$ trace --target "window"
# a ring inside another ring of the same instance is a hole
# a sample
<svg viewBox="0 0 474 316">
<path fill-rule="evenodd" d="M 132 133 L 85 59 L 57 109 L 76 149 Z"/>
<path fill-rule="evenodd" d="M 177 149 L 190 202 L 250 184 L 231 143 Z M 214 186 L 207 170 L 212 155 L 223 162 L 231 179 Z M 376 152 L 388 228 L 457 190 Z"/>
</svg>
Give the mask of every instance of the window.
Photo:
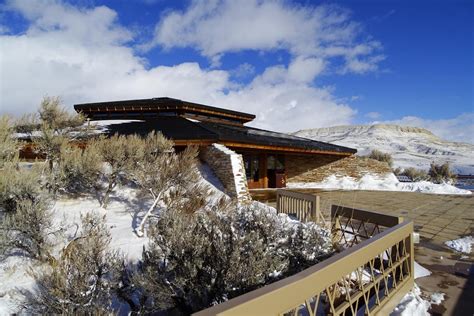
<svg viewBox="0 0 474 316">
<path fill-rule="evenodd" d="M 259 160 L 258 156 L 252 156 L 252 164 L 251 168 L 252 176 L 254 182 L 258 182 L 260 177 L 259 174 Z"/>
<path fill-rule="evenodd" d="M 244 154 L 243 156 L 244 164 L 246 175 L 248 181 L 258 182 L 260 179 L 260 161 L 258 155 L 250 154 Z"/>
</svg>

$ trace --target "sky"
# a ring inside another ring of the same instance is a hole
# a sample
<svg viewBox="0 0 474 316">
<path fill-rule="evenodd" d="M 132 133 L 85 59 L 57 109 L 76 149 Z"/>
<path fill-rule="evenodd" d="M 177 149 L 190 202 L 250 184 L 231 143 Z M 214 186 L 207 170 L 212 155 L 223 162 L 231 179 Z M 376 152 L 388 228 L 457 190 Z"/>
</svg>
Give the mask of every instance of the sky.
<svg viewBox="0 0 474 316">
<path fill-rule="evenodd" d="M 42 0 L 7 0 L 0 3 L 0 113 L 16 116 L 35 111 L 44 96 L 60 96 L 67 109 L 78 103 L 159 97 L 166 96 L 255 114 L 258 118 L 251 124 L 256 127 L 285 132 L 293 132 L 301 129 L 353 124 L 390 123 L 428 128 L 441 138 L 474 143 L 474 1 L 392 1 L 363 1 L 216 0 L 202 1 L 126 0 L 105 1 L 95 0 L 64 1 Z"/>
</svg>

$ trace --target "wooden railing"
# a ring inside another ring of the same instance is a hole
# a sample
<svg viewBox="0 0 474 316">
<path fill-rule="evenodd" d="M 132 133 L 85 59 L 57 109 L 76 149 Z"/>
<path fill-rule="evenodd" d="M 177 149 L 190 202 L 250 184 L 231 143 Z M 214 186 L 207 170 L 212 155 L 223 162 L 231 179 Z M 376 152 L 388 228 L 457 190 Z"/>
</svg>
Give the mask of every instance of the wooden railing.
<svg viewBox="0 0 474 316">
<path fill-rule="evenodd" d="M 332 206 L 333 222 L 332 220 L 333 233 L 338 236 L 343 248 L 341 252 L 297 274 L 194 314 L 199 316 L 218 315 L 322 315 L 328 314 L 335 315 L 388 315 L 404 295 L 413 287 L 414 277 L 413 222 L 402 222 L 400 218 L 366 211 L 337 206 Z"/>
<path fill-rule="evenodd" d="M 325 225 L 327 224 L 321 213 L 320 206 L 320 197 L 316 195 L 303 193 L 287 190 L 278 189 L 276 193 L 276 208 L 278 213 L 284 213 L 303 222 L 312 221 Z"/>
</svg>

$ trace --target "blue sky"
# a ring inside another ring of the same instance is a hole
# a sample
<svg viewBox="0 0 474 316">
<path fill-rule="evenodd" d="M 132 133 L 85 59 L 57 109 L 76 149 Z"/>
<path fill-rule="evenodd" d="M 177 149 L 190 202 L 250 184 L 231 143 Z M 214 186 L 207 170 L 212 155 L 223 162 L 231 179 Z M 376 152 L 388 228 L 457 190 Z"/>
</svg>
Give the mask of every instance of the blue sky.
<svg viewBox="0 0 474 316">
<path fill-rule="evenodd" d="M 0 112 L 16 115 L 34 110 L 43 95 L 61 95 L 66 106 L 81 102 L 152 97 L 164 95 L 253 113 L 258 116 L 255 126 L 284 131 L 295 131 L 302 128 L 381 122 L 427 127 L 442 137 L 455 140 L 474 142 L 474 51 L 474 1 L 247 1 L 239 3 L 223 0 L 193 2 L 189 1 L 140 0 L 134 1 L 35 1 L 13 0 L 4 2 L 0 8 L 1 52 L 1 85 Z"/>
</svg>

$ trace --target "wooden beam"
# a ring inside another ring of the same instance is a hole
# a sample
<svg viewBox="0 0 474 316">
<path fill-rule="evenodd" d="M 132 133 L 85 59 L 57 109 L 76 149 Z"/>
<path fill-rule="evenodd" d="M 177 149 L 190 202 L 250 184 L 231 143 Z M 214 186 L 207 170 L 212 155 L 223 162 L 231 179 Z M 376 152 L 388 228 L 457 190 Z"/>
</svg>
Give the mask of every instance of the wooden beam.
<svg viewBox="0 0 474 316">
<path fill-rule="evenodd" d="M 205 146 L 211 145 L 212 143 L 216 143 L 216 141 L 210 140 L 201 140 L 197 139 L 199 140 L 171 140 L 173 141 L 175 146 L 186 146 L 190 145 Z"/>
<path fill-rule="evenodd" d="M 264 145 L 233 142 L 225 141 L 219 141 L 218 143 L 226 146 L 231 148 L 246 149 L 253 149 L 273 151 L 278 152 L 293 153 L 316 154 L 338 155 L 341 156 L 350 156 L 355 153 L 340 152 L 332 151 L 316 150 L 300 148 L 281 146 Z"/>
<path fill-rule="evenodd" d="M 267 163 L 267 155 L 266 153 L 262 153 L 258 155 L 259 159 L 259 165 L 260 163 L 259 169 L 260 167 L 260 181 L 262 181 L 262 188 L 268 188 L 268 184 Z"/>
<path fill-rule="evenodd" d="M 150 105 L 108 105 L 104 107 L 96 106 L 92 105 L 86 108 L 77 109 L 78 111 L 86 115 L 88 114 L 101 113 L 122 112 L 120 113 L 133 112 L 154 112 L 158 113 L 160 112 L 173 110 L 174 111 L 188 111 L 221 117 L 229 118 L 244 122 L 248 122 L 253 120 L 254 118 L 247 116 L 240 115 L 222 112 L 208 109 L 204 109 L 197 107 L 186 105 L 181 106 L 173 105 L 168 105 L 160 104 L 160 106 L 158 107 Z"/>
</svg>

